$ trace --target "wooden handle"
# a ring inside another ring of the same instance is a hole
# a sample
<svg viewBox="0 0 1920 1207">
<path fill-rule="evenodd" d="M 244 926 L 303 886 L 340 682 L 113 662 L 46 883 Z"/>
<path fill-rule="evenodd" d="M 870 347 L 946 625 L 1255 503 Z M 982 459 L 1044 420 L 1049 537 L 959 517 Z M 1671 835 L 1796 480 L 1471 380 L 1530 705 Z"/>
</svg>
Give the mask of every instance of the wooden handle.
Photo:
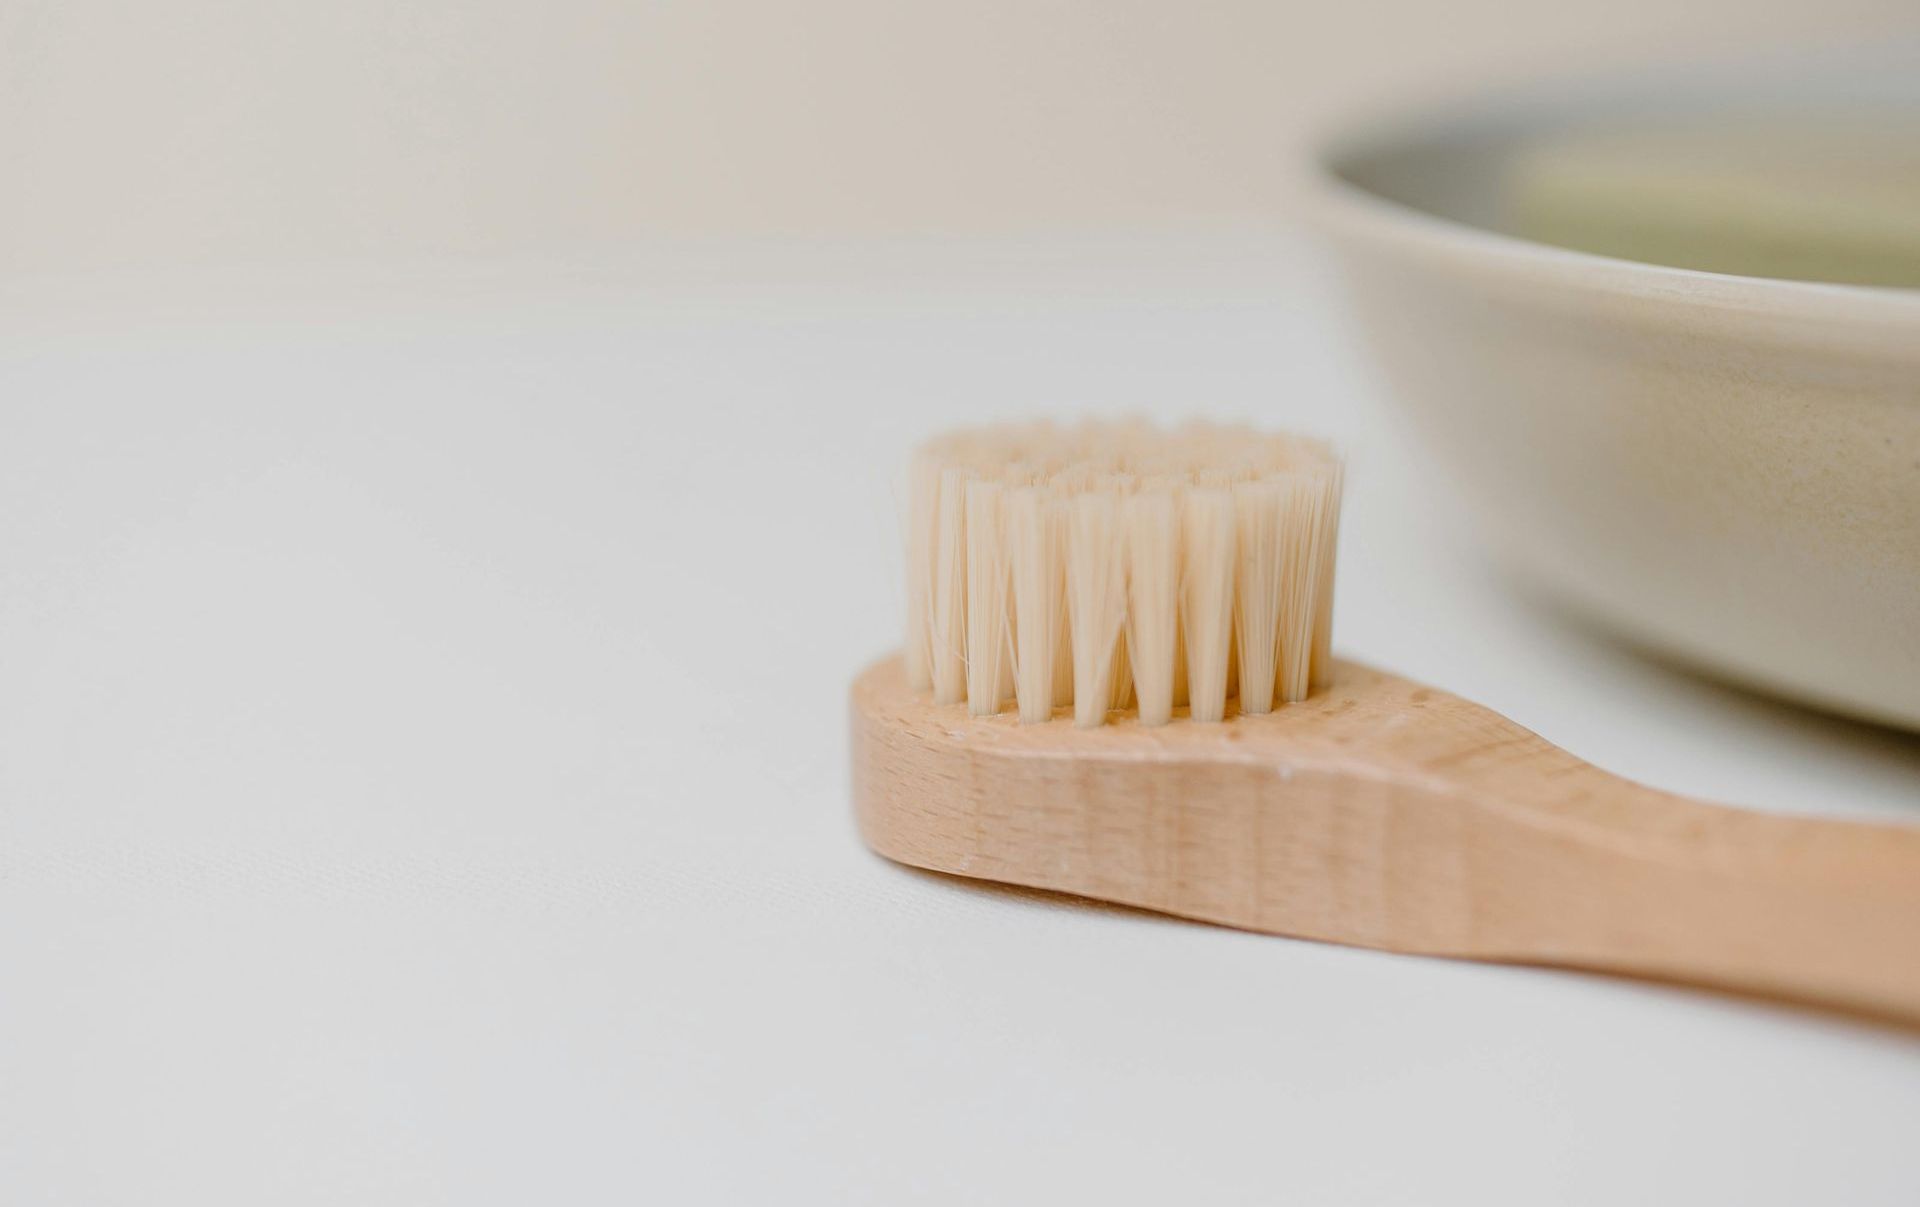
<svg viewBox="0 0 1920 1207">
<path fill-rule="evenodd" d="M 1084 730 L 1063 719 L 1022 727 L 1011 713 L 978 719 L 909 691 L 897 658 L 868 669 L 852 687 L 853 795 L 863 837 L 880 854 L 922 868 L 1076 894 L 1248 929 L 1397 951 L 1625 973 L 1819 1003 L 1920 1024 L 1920 829 L 1763 814 L 1707 804 L 1640 786 L 1596 769 L 1487 709 L 1392 676 L 1343 661 L 1329 690 L 1268 715 L 1142 728 L 1130 718 Z"/>
</svg>

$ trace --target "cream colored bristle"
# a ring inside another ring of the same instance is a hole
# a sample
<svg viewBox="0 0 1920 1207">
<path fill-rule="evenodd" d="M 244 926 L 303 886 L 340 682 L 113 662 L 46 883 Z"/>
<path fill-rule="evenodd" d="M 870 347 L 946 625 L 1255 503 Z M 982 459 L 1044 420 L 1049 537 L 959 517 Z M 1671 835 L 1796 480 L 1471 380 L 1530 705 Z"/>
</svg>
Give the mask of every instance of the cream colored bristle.
<svg viewBox="0 0 1920 1207">
<path fill-rule="evenodd" d="M 1120 638 L 1125 615 L 1124 563 L 1118 512 L 1119 496 L 1109 488 L 1080 495 L 1069 502 L 1066 559 L 1066 592 L 1069 623 L 1073 636 L 1073 683 L 1075 723 L 1082 726 L 1100 725 L 1113 702 Z"/>
<path fill-rule="evenodd" d="M 1180 665 L 1177 658 L 1180 555 L 1178 499 L 1171 489 L 1161 488 L 1126 499 L 1123 516 L 1126 544 L 1128 617 L 1126 626 L 1131 674 L 1140 723 L 1148 725 L 1165 724 L 1172 716 L 1175 677 Z"/>
<path fill-rule="evenodd" d="M 961 431 L 931 442 L 915 460 L 908 480 L 907 672 L 911 684 L 982 716 L 1016 705 L 1022 723 L 1042 723 L 1070 704 L 1077 725 L 1100 725 L 1114 710 L 1136 709 L 1142 725 L 1166 724 L 1184 707 L 1194 721 L 1221 721 L 1237 694 L 1239 712 L 1262 713 L 1303 698 L 1331 675 L 1331 605 L 1342 480 L 1340 460 L 1320 441 L 1238 427 L 1192 425 L 1170 432 L 1131 422 L 1063 428 L 1045 424 Z"/>
<path fill-rule="evenodd" d="M 1068 508 L 1057 487 L 1048 508 L 1052 563 L 1049 569 L 1054 588 L 1059 592 L 1059 621 L 1054 644 L 1053 703 L 1055 708 L 1070 706 L 1073 701 L 1073 647 L 1071 619 L 1066 609 L 1066 548 L 1068 524 Z"/>
<path fill-rule="evenodd" d="M 967 471 L 951 466 L 941 471 L 938 490 L 938 514 L 934 528 L 934 546 L 930 560 L 934 570 L 934 593 L 929 615 L 930 677 L 935 702 L 942 704 L 959 704 L 966 696 L 965 663 L 966 570 L 965 561 L 965 494 Z"/>
<path fill-rule="evenodd" d="M 1009 649 L 1009 582 L 1002 508 L 1004 487 L 998 482 L 976 480 L 966 484 L 966 674 L 968 711 L 976 715 L 995 714 L 1011 683 L 1005 673 Z"/>
<path fill-rule="evenodd" d="M 1117 589 L 1122 593 L 1119 620 L 1119 635 L 1114 648 L 1109 682 L 1108 711 L 1129 709 L 1134 706 L 1134 688 L 1130 655 L 1125 636 L 1126 610 L 1124 572 L 1124 547 L 1120 557 L 1123 573 Z"/>
<path fill-rule="evenodd" d="M 1280 486 L 1270 480 L 1239 482 L 1233 489 L 1236 546 L 1235 628 L 1240 637 L 1238 644 L 1238 698 L 1241 712 L 1256 715 L 1271 711 L 1279 650 L 1275 641 L 1249 640 L 1248 634 L 1278 633 L 1283 589 L 1283 540 Z"/>
<path fill-rule="evenodd" d="M 1233 586 L 1236 554 L 1235 513 L 1230 491 L 1208 486 L 1187 493 L 1183 521 L 1182 613 L 1185 624 L 1190 717 L 1196 721 L 1217 721 L 1224 717 L 1232 643 Z"/>
<path fill-rule="evenodd" d="M 1314 594 L 1319 581 L 1320 541 L 1320 516 L 1326 505 L 1329 477 L 1291 474 L 1282 476 L 1281 518 L 1282 588 L 1276 628 L 1281 659 L 1279 688 L 1282 701 L 1291 702 L 1305 699 L 1309 689 L 1315 618 Z"/>
<path fill-rule="evenodd" d="M 1332 674 L 1331 634 L 1338 531 L 1343 493 L 1343 465 L 1336 460 L 1327 467 L 1327 503 L 1320 513 L 1318 538 L 1320 553 L 1314 603 L 1315 613 L 1310 664 L 1309 690 L 1320 690 L 1330 685 Z"/>
<path fill-rule="evenodd" d="M 1061 559 L 1063 516 L 1061 505 L 1048 487 L 1026 486 L 1012 491 L 1007 501 L 1007 532 L 1015 631 L 1015 695 L 1022 723 L 1049 721 L 1055 704 L 1055 676 L 1061 662 L 1055 650 L 1065 632 L 1062 602 L 1065 575 Z"/>
</svg>

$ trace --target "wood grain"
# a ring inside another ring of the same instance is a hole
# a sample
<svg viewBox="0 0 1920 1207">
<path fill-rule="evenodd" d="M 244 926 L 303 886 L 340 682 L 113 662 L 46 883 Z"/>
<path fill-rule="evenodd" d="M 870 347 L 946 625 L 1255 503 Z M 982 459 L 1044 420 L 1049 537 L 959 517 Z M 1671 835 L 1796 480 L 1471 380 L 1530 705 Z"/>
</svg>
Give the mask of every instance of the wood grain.
<svg viewBox="0 0 1920 1207">
<path fill-rule="evenodd" d="M 1326 691 L 1267 715 L 1143 728 L 1127 716 L 1101 728 L 1078 729 L 1065 719 L 1022 727 L 1012 713 L 977 718 L 909 691 L 897 657 L 867 669 L 852 686 L 852 784 L 860 832 L 879 854 L 922 868 L 1081 895 L 1231 926 L 1394 951 L 1584 968 L 1804 1000 L 1920 1024 L 1920 829 L 1746 812 L 1657 791 L 1596 769 L 1495 713 L 1445 693 L 1346 661 Z"/>
</svg>

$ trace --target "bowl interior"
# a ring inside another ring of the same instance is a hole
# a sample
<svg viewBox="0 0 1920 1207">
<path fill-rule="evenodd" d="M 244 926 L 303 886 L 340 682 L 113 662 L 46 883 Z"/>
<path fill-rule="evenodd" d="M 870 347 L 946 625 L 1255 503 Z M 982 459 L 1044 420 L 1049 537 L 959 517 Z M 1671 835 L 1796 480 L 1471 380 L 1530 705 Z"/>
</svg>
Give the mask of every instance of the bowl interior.
<svg viewBox="0 0 1920 1207">
<path fill-rule="evenodd" d="M 1515 91 L 1356 131 L 1327 144 L 1320 167 L 1336 180 L 1402 206 L 1479 229 L 1623 259 L 1749 276 L 1920 288 L 1920 44 L 1826 61 L 1646 73 L 1599 83 Z"/>
</svg>

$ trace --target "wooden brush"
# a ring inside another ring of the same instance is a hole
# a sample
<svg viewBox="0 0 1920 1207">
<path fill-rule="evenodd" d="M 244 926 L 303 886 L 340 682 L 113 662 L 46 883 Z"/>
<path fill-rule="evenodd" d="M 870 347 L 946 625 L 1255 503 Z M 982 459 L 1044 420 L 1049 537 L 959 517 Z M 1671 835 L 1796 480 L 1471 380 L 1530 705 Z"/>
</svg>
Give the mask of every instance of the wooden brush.
<svg viewBox="0 0 1920 1207">
<path fill-rule="evenodd" d="M 1658 791 L 1597 770 L 1493 712 L 1417 683 L 1330 656 L 1330 606 L 1341 487 L 1341 461 L 1321 442 L 1236 428 L 999 427 L 953 434 L 924 448 L 911 472 L 907 649 L 865 671 L 852 686 L 853 797 L 863 837 L 880 854 L 922 868 L 1085 896 L 1248 929 L 1402 952 L 1574 967 L 1803 1000 L 1920 1024 L 1920 829 L 1743 812 Z"/>
</svg>

